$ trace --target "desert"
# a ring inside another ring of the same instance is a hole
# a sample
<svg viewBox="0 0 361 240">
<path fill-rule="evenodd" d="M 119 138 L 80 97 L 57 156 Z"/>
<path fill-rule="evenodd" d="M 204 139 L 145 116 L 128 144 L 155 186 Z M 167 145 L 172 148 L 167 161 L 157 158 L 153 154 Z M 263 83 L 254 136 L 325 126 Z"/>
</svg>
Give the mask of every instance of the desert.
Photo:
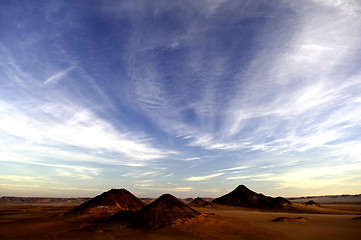
<svg viewBox="0 0 361 240">
<path fill-rule="evenodd" d="M 298 239 L 359 239 L 361 232 L 361 203 L 317 203 L 299 202 L 295 203 L 280 197 L 275 198 L 256 193 L 241 184 L 233 191 L 210 202 L 196 197 L 192 202 L 188 203 L 169 194 L 164 194 L 147 205 L 142 202 L 130 192 L 124 189 L 112 189 L 93 198 L 71 199 L 29 199 L 25 201 L 19 198 L 10 199 L 6 197 L 0 198 L 0 239 L 25 239 L 29 240 L 38 239 L 139 239 Z M 228 203 L 220 204 L 221 200 Z"/>
<path fill-rule="evenodd" d="M 165 239 L 330 240 L 361 240 L 361 0 L 0 0 L 0 240 L 51 240 Z"/>
</svg>

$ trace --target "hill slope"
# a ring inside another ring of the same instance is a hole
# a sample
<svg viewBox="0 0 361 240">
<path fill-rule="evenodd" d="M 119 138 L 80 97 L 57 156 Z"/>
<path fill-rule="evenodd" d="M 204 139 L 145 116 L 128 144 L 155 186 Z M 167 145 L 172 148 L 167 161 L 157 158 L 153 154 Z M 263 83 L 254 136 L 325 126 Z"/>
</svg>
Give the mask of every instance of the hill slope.
<svg viewBox="0 0 361 240">
<path fill-rule="evenodd" d="M 109 216 L 116 213 L 120 211 L 135 211 L 141 209 L 145 204 L 131 193 L 125 189 L 112 189 L 99 195 L 95 197 L 73 209 L 65 213 L 64 216 L 77 215 L 90 215 Z"/>
<path fill-rule="evenodd" d="M 224 205 L 235 206 L 254 208 L 267 209 L 282 209 L 291 204 L 289 201 L 284 198 L 280 197 L 275 198 L 266 196 L 262 194 L 256 193 L 252 191 L 243 185 L 239 185 L 238 187 L 231 192 L 225 195 L 215 199 L 212 201 L 215 203 Z"/>
<path fill-rule="evenodd" d="M 157 199 L 137 212 L 134 215 L 129 222 L 129 226 L 135 228 L 143 228 L 162 227 L 170 225 L 174 223 L 181 222 L 185 222 L 201 214 L 184 203 L 175 197 L 169 194 L 164 194 Z"/>
<path fill-rule="evenodd" d="M 197 198 L 192 201 L 193 202 L 188 203 L 189 206 L 202 207 L 210 207 L 214 206 L 214 204 L 210 202 L 206 201 L 203 199 L 199 197 L 197 197 Z"/>
</svg>

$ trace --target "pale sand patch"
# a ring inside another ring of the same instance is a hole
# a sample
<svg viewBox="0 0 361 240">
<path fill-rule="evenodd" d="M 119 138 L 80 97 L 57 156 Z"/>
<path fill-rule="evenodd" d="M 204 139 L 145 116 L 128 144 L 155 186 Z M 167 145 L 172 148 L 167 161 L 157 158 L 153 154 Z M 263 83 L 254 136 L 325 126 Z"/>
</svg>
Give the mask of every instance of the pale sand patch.
<svg viewBox="0 0 361 240">
<path fill-rule="evenodd" d="M 234 210 L 236 209 L 229 210 L 215 209 L 213 212 L 218 215 L 236 218 L 245 220 L 251 224 L 277 232 L 288 239 L 312 240 L 329 239 L 327 240 L 346 239 L 359 239 L 361 235 L 361 222 L 353 219 L 356 215 L 342 214 L 313 214 L 273 212 L 248 211 L 242 210 Z M 308 219 L 306 221 L 273 222 L 272 219 L 283 216 L 282 217 L 296 218 L 301 216 Z"/>
</svg>

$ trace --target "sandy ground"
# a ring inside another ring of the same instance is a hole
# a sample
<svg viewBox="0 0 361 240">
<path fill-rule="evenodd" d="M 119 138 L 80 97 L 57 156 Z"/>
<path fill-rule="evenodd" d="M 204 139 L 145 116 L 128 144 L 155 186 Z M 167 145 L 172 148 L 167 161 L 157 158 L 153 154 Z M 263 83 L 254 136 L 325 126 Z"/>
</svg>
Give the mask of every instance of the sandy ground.
<svg viewBox="0 0 361 240">
<path fill-rule="evenodd" d="M 330 240 L 335 239 L 360 239 L 361 233 L 361 220 L 354 220 L 355 215 L 345 214 L 340 214 L 336 211 L 339 214 L 315 214 L 293 213 L 283 213 L 267 212 L 236 210 L 220 210 L 213 211 L 217 214 L 223 216 L 244 219 L 256 226 L 260 226 L 271 231 L 276 232 L 285 239 L 299 239 L 306 240 L 317 239 L 319 240 L 326 239 Z M 274 222 L 270 220 L 280 217 L 296 218 L 301 217 L 307 218 L 307 220 L 292 220 L 284 222 Z"/>
<path fill-rule="evenodd" d="M 334 203 L 330 204 L 322 204 L 321 206 L 325 208 L 327 208 L 341 210 L 355 211 L 361 214 L 361 203 L 352 203 L 354 204 L 346 203 Z"/>
<path fill-rule="evenodd" d="M 96 240 L 107 239 L 220 239 L 300 239 L 304 240 L 321 239 L 360 239 L 361 233 L 361 220 L 354 220 L 355 214 L 360 213 L 360 205 L 355 204 L 339 205 L 330 205 L 323 208 L 311 207 L 313 211 L 318 213 L 307 214 L 303 213 L 263 212 L 234 207 L 196 208 L 204 215 L 185 224 L 178 224 L 163 229 L 143 230 L 128 229 L 118 223 L 100 223 L 93 219 L 71 218 L 63 218 L 61 214 L 75 206 L 54 204 L 8 205 L 0 205 L 0 239 L 22 239 L 26 240 L 41 239 L 92 239 Z M 282 222 L 273 222 L 272 220 L 278 217 L 296 218 L 302 216 L 308 220 L 293 220 Z"/>
</svg>

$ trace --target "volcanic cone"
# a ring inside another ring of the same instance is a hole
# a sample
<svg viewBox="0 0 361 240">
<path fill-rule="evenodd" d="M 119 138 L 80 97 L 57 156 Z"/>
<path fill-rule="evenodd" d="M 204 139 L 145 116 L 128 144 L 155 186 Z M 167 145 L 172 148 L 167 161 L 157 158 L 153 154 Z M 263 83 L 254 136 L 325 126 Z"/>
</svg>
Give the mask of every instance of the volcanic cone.
<svg viewBox="0 0 361 240">
<path fill-rule="evenodd" d="M 169 194 L 164 194 L 153 202 L 139 210 L 130 220 L 129 226 L 135 228 L 153 228 L 162 227 L 170 225 L 174 223 L 182 222 L 186 222 L 192 218 L 193 218 L 201 214 L 184 203 L 175 197 Z"/>
<path fill-rule="evenodd" d="M 82 204 L 71 210 L 65 213 L 64 216 L 79 215 L 107 216 L 112 215 L 120 211 L 135 211 L 141 209 L 145 204 L 131 193 L 125 189 L 112 189 L 99 195 Z"/>
<path fill-rule="evenodd" d="M 235 189 L 231 192 L 225 195 L 215 199 L 212 201 L 215 203 L 224 205 L 235 206 L 254 208 L 265 209 L 281 209 L 290 204 L 290 202 L 284 198 L 280 197 L 275 198 L 266 196 L 262 194 L 256 193 L 252 191 L 245 186 L 241 185 Z"/>
</svg>

